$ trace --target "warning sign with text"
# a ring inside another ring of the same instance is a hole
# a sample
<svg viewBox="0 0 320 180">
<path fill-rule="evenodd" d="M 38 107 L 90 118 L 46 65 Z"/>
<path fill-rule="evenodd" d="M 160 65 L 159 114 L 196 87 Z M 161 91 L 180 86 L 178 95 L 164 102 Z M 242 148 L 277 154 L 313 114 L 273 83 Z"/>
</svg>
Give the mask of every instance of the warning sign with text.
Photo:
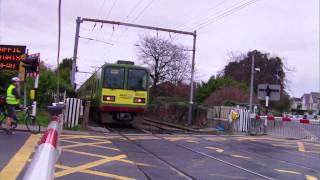
<svg viewBox="0 0 320 180">
<path fill-rule="evenodd" d="M 7 69 L 14 70 L 18 70 L 20 61 L 24 60 L 25 56 L 24 55 L 26 50 L 26 46 L 10 45 L 0 45 L 0 69 Z"/>
</svg>

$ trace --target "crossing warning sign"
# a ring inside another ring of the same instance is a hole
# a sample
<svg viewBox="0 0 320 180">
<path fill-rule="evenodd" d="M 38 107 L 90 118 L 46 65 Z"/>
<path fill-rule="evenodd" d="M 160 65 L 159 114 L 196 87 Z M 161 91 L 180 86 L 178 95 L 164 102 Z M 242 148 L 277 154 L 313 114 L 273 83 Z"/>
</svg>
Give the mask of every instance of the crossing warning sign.
<svg viewBox="0 0 320 180">
<path fill-rule="evenodd" d="M 20 61 L 24 60 L 25 56 L 24 55 L 26 50 L 26 46 L 14 45 L 0 45 L 0 69 L 4 69 L 17 70 L 19 69 L 19 65 Z"/>
</svg>

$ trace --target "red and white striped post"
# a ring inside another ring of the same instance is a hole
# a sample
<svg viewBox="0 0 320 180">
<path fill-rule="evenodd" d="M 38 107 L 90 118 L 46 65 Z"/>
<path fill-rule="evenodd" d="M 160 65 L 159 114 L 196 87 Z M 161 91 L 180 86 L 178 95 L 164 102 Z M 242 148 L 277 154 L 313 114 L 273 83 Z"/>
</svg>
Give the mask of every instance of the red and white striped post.
<svg viewBox="0 0 320 180">
<path fill-rule="evenodd" d="M 62 128 L 59 116 L 53 116 L 51 121 L 47 129 L 43 135 L 39 143 L 39 145 L 31 162 L 28 167 L 28 168 L 23 178 L 25 180 L 49 180 L 54 179 L 55 167 L 56 161 L 57 161 L 60 154 L 60 151 L 58 147 L 59 143 L 59 138 Z"/>
</svg>

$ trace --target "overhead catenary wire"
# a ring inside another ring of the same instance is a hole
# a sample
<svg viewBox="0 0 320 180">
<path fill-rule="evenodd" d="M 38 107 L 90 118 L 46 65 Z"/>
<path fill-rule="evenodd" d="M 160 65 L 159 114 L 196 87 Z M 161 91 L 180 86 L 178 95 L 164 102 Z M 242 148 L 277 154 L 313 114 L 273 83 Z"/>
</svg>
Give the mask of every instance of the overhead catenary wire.
<svg viewBox="0 0 320 180">
<path fill-rule="evenodd" d="M 155 0 L 150 0 L 152 1 L 148 1 L 150 2 L 145 6 L 144 7 L 137 16 L 133 19 L 131 23 L 133 23 L 140 18 L 143 13 L 150 7 Z M 127 31 L 129 28 L 126 28 L 118 37 L 114 42 L 115 45 Z"/>
<path fill-rule="evenodd" d="M 85 39 L 91 41 L 95 41 L 106 44 L 111 45 L 113 45 L 113 43 L 110 43 L 102 40 L 91 38 L 80 36 L 78 37 L 81 39 Z"/>
<path fill-rule="evenodd" d="M 189 28 L 188 30 L 195 30 L 193 29 L 199 30 L 219 20 L 236 12 L 237 12 L 242 9 L 246 7 L 259 1 L 260 0 L 251 0 L 247 1 L 240 1 L 246 3 L 239 3 L 232 7 L 232 8 L 217 15 L 214 15 L 207 19 L 201 22 L 194 26 Z"/>
<path fill-rule="evenodd" d="M 212 11 L 215 10 L 224 4 L 228 1 L 230 0 L 223 0 L 219 3 L 213 5 L 215 6 L 212 6 L 206 10 L 192 17 L 183 23 L 180 24 L 175 27 L 175 29 L 181 28 L 186 25 L 190 22 L 195 20 L 200 17 L 206 14 L 207 14 Z"/>
</svg>

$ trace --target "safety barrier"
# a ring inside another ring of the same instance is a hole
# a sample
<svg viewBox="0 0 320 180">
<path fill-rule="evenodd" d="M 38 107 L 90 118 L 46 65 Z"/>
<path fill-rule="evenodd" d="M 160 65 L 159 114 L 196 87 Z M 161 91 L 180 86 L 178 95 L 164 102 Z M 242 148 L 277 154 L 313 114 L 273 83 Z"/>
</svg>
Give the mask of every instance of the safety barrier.
<svg viewBox="0 0 320 180">
<path fill-rule="evenodd" d="M 83 114 L 83 108 L 82 101 L 81 99 L 73 98 L 67 98 L 65 103 L 66 105 L 65 117 L 64 122 L 64 126 L 70 128 L 77 126 L 79 123 L 79 119 Z"/>
<path fill-rule="evenodd" d="M 49 180 L 54 179 L 55 165 L 56 162 L 61 152 L 59 148 L 59 137 L 62 130 L 61 119 L 62 119 L 62 115 L 58 116 L 53 116 L 51 121 L 47 129 L 43 135 L 39 143 L 39 145 L 31 161 L 23 178 L 25 180 Z"/>
<path fill-rule="evenodd" d="M 266 133 L 271 135 L 284 137 L 289 138 L 302 139 L 309 140 L 320 143 L 320 121 L 315 119 L 297 118 L 291 118 L 287 116 L 285 117 L 275 117 L 271 115 L 267 116 L 258 116 L 255 118 L 251 119 L 251 124 L 258 124 L 261 126 L 256 127 L 255 132 Z M 260 132 L 259 130 L 260 127 Z"/>
</svg>

